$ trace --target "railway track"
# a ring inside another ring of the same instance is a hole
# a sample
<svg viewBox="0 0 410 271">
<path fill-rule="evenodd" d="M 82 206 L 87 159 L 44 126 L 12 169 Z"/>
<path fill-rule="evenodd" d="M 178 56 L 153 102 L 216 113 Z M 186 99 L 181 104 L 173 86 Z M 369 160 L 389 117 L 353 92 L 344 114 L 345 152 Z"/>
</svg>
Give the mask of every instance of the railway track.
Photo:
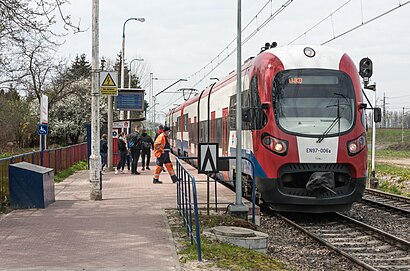
<svg viewBox="0 0 410 271">
<path fill-rule="evenodd" d="M 362 201 L 363 203 L 370 204 L 375 206 L 379 206 L 390 209 L 398 211 L 408 215 L 410 214 L 410 198 L 404 197 L 383 192 L 376 190 L 370 189 L 366 189 L 363 196 Z"/>
<path fill-rule="evenodd" d="M 358 221 L 338 213 L 324 214 L 318 215 L 294 213 L 277 214 L 277 215 L 321 243 L 327 246 L 367 270 L 410 270 L 410 242 L 396 237 L 381 230 Z"/>
</svg>

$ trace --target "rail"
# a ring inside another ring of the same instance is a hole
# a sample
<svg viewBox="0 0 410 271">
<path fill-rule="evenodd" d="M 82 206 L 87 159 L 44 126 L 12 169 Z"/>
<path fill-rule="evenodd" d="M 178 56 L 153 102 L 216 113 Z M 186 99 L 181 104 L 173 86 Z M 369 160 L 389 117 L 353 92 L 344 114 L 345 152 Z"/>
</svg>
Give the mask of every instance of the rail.
<svg viewBox="0 0 410 271">
<path fill-rule="evenodd" d="M 54 174 L 64 170 L 76 163 L 83 160 L 87 160 L 88 155 L 87 146 L 87 142 L 51 150 L 47 149 L 43 151 L 36 151 L 0 159 L 0 204 L 2 204 L 5 199 L 9 197 L 9 173 L 8 169 L 10 164 L 21 162 L 26 162 L 54 169 Z"/>
<path fill-rule="evenodd" d="M 198 213 L 198 207 L 196 185 L 195 178 L 184 165 L 180 162 L 181 160 L 176 156 L 176 171 L 178 179 L 177 186 L 177 207 L 180 215 L 184 217 L 184 224 L 187 228 L 188 233 L 190 237 L 191 245 L 195 241 L 197 245 L 197 249 L 198 261 L 202 261 L 201 251 L 200 230 L 199 220 Z M 193 224 L 195 221 L 195 233 L 194 231 Z M 194 222 L 192 211 L 194 212 Z"/>
</svg>

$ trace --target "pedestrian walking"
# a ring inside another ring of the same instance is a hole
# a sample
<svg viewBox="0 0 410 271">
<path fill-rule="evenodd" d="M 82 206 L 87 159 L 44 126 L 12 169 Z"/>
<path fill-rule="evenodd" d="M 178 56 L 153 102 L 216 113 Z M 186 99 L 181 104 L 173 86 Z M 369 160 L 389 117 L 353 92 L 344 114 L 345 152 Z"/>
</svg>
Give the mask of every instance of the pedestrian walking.
<svg viewBox="0 0 410 271">
<path fill-rule="evenodd" d="M 140 126 L 136 126 L 134 132 L 130 134 L 129 139 L 129 148 L 131 152 L 132 160 L 131 170 L 131 174 L 138 175 L 140 174 L 137 170 L 138 161 L 141 153 L 141 143 Z"/>
<path fill-rule="evenodd" d="M 107 160 L 107 154 L 108 148 L 107 135 L 105 134 L 103 134 L 101 139 L 100 142 L 100 153 L 102 166 L 101 167 L 101 171 L 104 171 L 104 167 L 106 166 Z"/>
<path fill-rule="evenodd" d="M 146 170 L 144 169 L 150 170 L 149 164 L 150 165 L 151 150 L 153 150 L 154 146 L 154 142 L 152 138 L 147 133 L 145 129 L 142 130 L 141 139 L 141 150 L 142 166 L 142 170 Z M 145 166 L 146 164 L 146 168 Z"/>
<path fill-rule="evenodd" d="M 158 130 L 155 135 L 154 138 L 154 142 L 160 134 L 163 133 L 163 129 L 164 129 L 163 125 L 159 125 Z M 161 171 L 166 172 L 164 168 L 161 169 L 163 170 Z"/>
<path fill-rule="evenodd" d="M 163 182 L 159 180 L 160 173 L 163 168 L 164 163 L 172 179 L 173 183 L 177 182 L 178 178 L 175 174 L 170 158 L 170 145 L 168 137 L 170 132 L 171 131 L 169 127 L 165 126 L 162 133 L 158 136 L 154 143 L 154 156 L 157 157 L 156 168 L 154 173 L 153 184 L 159 184 Z"/>
<path fill-rule="evenodd" d="M 120 155 L 120 159 L 115 170 L 115 174 L 118 174 L 118 169 L 119 171 L 122 167 L 121 173 L 124 173 L 123 169 L 126 162 L 126 157 L 128 152 L 127 143 L 124 133 L 125 132 L 120 132 L 118 140 L 118 148 Z"/>
</svg>

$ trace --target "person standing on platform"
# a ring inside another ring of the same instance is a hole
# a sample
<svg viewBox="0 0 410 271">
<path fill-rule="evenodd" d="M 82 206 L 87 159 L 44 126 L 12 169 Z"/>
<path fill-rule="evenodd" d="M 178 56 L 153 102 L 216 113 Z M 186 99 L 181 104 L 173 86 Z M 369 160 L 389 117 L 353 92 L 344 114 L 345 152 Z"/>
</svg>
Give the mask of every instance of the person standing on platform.
<svg viewBox="0 0 410 271">
<path fill-rule="evenodd" d="M 107 154 L 108 148 L 107 135 L 105 134 L 103 134 L 101 139 L 100 142 L 100 152 L 102 167 L 101 166 L 101 171 L 104 171 L 104 167 L 106 166 L 107 160 Z"/>
<path fill-rule="evenodd" d="M 126 138 L 125 140 L 124 132 L 120 132 L 118 140 L 118 148 L 120 155 L 120 159 L 115 170 L 115 174 L 118 174 L 118 170 L 122 168 L 121 173 L 124 173 L 123 169 L 126 162 L 126 157 L 128 152 Z"/>
<path fill-rule="evenodd" d="M 154 143 L 154 156 L 157 157 L 156 168 L 154 173 L 153 184 L 159 184 L 163 182 L 158 179 L 165 163 L 165 165 L 170 175 L 173 182 L 174 183 L 178 181 L 178 179 L 175 173 L 171 162 L 169 153 L 170 151 L 170 145 L 168 137 L 170 132 L 171 131 L 169 127 L 165 126 L 162 133 L 158 136 Z"/>
<path fill-rule="evenodd" d="M 159 125 L 159 128 L 154 137 L 154 142 L 160 134 L 163 133 L 163 129 L 164 129 L 163 125 Z"/>
<path fill-rule="evenodd" d="M 141 136 L 139 130 L 140 130 L 140 126 L 136 126 L 134 132 L 130 134 L 129 146 L 130 152 L 131 150 L 132 161 L 131 170 L 131 174 L 138 175 L 140 174 L 137 170 L 138 161 L 141 153 Z"/>
<path fill-rule="evenodd" d="M 152 138 L 148 135 L 145 129 L 142 130 L 141 139 L 141 150 L 142 166 L 142 170 L 146 170 L 144 169 L 150 170 L 149 165 L 150 164 L 151 150 L 153 150 L 154 142 Z M 146 168 L 145 166 L 146 164 Z"/>
</svg>

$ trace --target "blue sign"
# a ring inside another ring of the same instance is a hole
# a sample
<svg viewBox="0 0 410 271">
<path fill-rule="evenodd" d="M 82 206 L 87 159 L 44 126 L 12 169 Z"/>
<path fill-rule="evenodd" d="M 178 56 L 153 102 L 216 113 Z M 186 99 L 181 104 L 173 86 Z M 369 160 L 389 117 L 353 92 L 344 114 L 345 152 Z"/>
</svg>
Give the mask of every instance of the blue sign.
<svg viewBox="0 0 410 271">
<path fill-rule="evenodd" d="M 48 124 L 38 124 L 38 135 L 47 135 L 48 133 Z"/>
<path fill-rule="evenodd" d="M 116 97 L 115 98 L 115 107 L 117 110 L 138 111 L 143 111 L 144 109 L 144 92 L 143 90 L 139 90 L 137 91 L 120 91 Z"/>
</svg>

